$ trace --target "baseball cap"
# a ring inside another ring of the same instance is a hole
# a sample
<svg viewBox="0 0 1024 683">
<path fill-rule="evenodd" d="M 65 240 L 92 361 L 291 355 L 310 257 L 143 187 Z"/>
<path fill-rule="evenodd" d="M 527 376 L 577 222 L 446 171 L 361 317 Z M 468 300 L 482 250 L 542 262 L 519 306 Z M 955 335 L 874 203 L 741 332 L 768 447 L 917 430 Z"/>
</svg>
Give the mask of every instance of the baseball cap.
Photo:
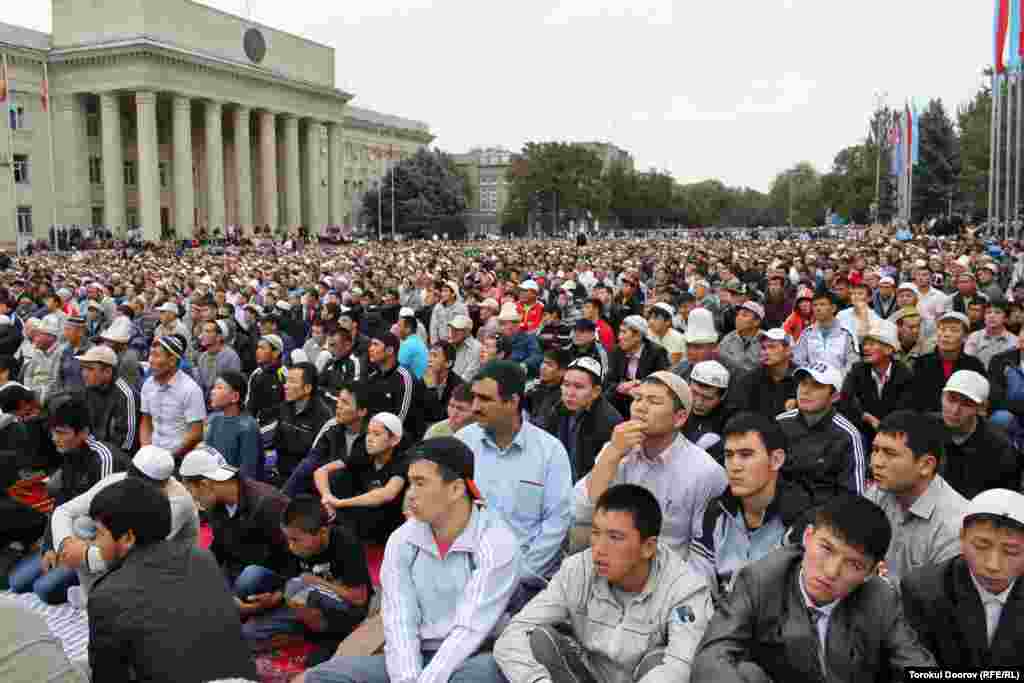
<svg viewBox="0 0 1024 683">
<path fill-rule="evenodd" d="M 237 469 L 227 464 L 222 454 L 211 446 L 203 445 L 188 453 L 183 459 L 179 471 L 180 475 L 184 478 L 200 477 L 214 481 L 223 482 L 235 477 L 238 473 Z"/>
<path fill-rule="evenodd" d="M 392 435 L 401 438 L 403 435 L 403 427 L 401 419 L 393 413 L 387 412 L 381 412 L 374 415 L 369 422 L 377 422 L 384 426 Z"/>
<path fill-rule="evenodd" d="M 914 317 L 920 317 L 920 313 L 916 306 L 905 306 L 892 315 L 891 320 L 896 323 L 904 319 Z"/>
<path fill-rule="evenodd" d="M 572 361 L 568 366 L 566 370 L 575 369 L 584 371 L 592 375 L 599 383 L 603 381 L 603 369 L 600 362 L 594 358 L 589 356 L 582 356 Z"/>
<path fill-rule="evenodd" d="M 400 347 L 400 342 L 396 336 L 389 332 L 380 332 L 372 336 L 371 341 L 378 341 L 386 347 L 389 347 L 393 349 L 397 352 Z"/>
<path fill-rule="evenodd" d="M 55 337 L 61 335 L 61 330 L 59 321 L 57 317 L 51 314 L 52 315 L 46 315 L 36 327 L 36 332 L 48 334 Z"/>
<path fill-rule="evenodd" d="M 531 290 L 535 292 L 539 292 L 539 287 L 537 283 L 533 280 L 526 280 L 519 284 L 519 289 L 527 290 Z"/>
<path fill-rule="evenodd" d="M 864 339 L 872 339 L 888 346 L 897 351 L 900 347 L 898 332 L 896 324 L 887 320 L 877 320 L 869 329 Z"/>
<path fill-rule="evenodd" d="M 575 322 L 574 329 L 582 331 L 596 331 L 596 323 L 590 319 L 584 318 L 580 318 Z"/>
<path fill-rule="evenodd" d="M 764 309 L 762 305 L 756 302 L 752 301 L 748 301 L 742 304 L 740 308 L 747 310 L 757 316 L 760 321 L 764 318 Z"/>
<path fill-rule="evenodd" d="M 273 334 L 268 335 L 264 335 L 259 338 L 259 341 L 267 343 L 275 350 L 279 353 L 283 351 L 283 342 L 280 336 Z"/>
<path fill-rule="evenodd" d="M 964 326 L 965 330 L 970 330 L 970 321 L 966 314 L 955 311 L 948 311 L 938 318 L 937 322 L 941 322 L 949 320 L 955 320 L 959 322 Z"/>
<path fill-rule="evenodd" d="M 652 307 L 651 314 L 666 318 L 670 320 L 674 317 L 675 309 L 670 305 L 663 302 L 659 302 Z"/>
<path fill-rule="evenodd" d="M 277 309 L 286 312 L 290 312 L 292 307 L 288 301 L 282 299 L 277 301 L 275 305 Z"/>
<path fill-rule="evenodd" d="M 159 312 L 167 312 L 172 313 L 175 315 L 179 315 L 179 309 L 176 303 L 170 302 L 166 302 L 160 306 L 156 310 Z M 259 308 L 255 305 L 251 305 L 247 307 L 254 308 Z"/>
<path fill-rule="evenodd" d="M 453 317 L 449 322 L 449 326 L 459 330 L 468 330 L 472 328 L 472 320 L 467 316 L 459 314 Z"/>
<path fill-rule="evenodd" d="M 818 362 L 807 366 L 798 368 L 794 373 L 794 378 L 799 382 L 802 375 L 806 374 L 820 384 L 832 386 L 837 391 L 841 391 L 842 387 L 843 379 L 839 370 L 834 367 L 823 362 Z"/>
<path fill-rule="evenodd" d="M 175 464 L 172 454 L 168 450 L 151 445 L 141 447 L 132 460 L 132 465 L 148 478 L 157 481 L 166 481 L 172 476 Z"/>
<path fill-rule="evenodd" d="M 880 278 L 879 283 L 880 287 L 882 285 L 895 286 L 895 278 L 888 276 Z"/>
<path fill-rule="evenodd" d="M 458 438 L 446 436 L 424 440 L 415 446 L 408 455 L 408 461 L 426 460 L 448 468 L 454 472 L 465 481 L 468 494 L 475 499 L 482 499 L 481 494 L 474 481 L 474 455 L 467 445 Z"/>
<path fill-rule="evenodd" d="M 792 344 L 791 338 L 785 330 L 781 328 L 773 328 L 762 332 L 762 340 L 768 340 L 782 342 L 788 345 Z"/>
<path fill-rule="evenodd" d="M 724 390 L 729 388 L 730 373 L 722 364 L 717 361 L 711 360 L 697 363 L 693 368 L 691 374 L 691 382 L 696 382 L 705 385 L 719 388 Z"/>
<path fill-rule="evenodd" d="M 662 370 L 652 373 L 642 380 L 643 382 L 654 381 L 668 388 L 679 400 L 682 405 L 684 410 L 689 411 L 692 404 L 692 395 L 688 384 L 679 376 L 669 371 Z"/>
<path fill-rule="evenodd" d="M 919 291 L 917 287 L 913 283 L 909 282 L 903 282 L 898 286 L 897 291 L 912 291 L 915 295 L 919 295 Z"/>
<path fill-rule="evenodd" d="M 963 519 L 965 524 L 970 517 L 977 515 L 989 515 L 1008 519 L 1024 528 L 1024 495 L 1008 489 L 989 489 L 978 494 L 969 502 Z"/>
<path fill-rule="evenodd" d="M 113 367 L 118 365 L 117 357 L 113 350 L 106 346 L 102 345 L 97 345 L 90 348 L 84 354 L 74 357 L 81 363 L 101 363 Z"/>
<path fill-rule="evenodd" d="M 412 308 L 408 307 L 402 307 L 399 312 L 399 318 L 415 318 L 415 312 Z"/>
<path fill-rule="evenodd" d="M 34 392 L 24 385 L 17 382 L 11 381 L 0 387 L 0 410 L 6 413 L 13 413 L 19 402 L 35 400 L 36 396 Z"/>
<path fill-rule="evenodd" d="M 86 319 L 81 316 L 76 315 L 74 316 L 67 316 L 65 319 L 65 325 L 70 325 L 76 327 L 85 327 L 87 323 Z"/>
<path fill-rule="evenodd" d="M 181 340 L 175 335 L 166 335 L 158 337 L 157 342 L 169 353 L 178 358 L 180 358 L 184 355 L 185 349 Z"/>
<path fill-rule="evenodd" d="M 646 320 L 642 317 L 638 315 L 630 315 L 623 320 L 621 324 L 632 329 L 633 329 L 642 335 L 646 335 L 648 331 L 648 326 Z"/>
<path fill-rule="evenodd" d="M 984 376 L 977 372 L 969 370 L 958 370 L 951 375 L 943 388 L 943 392 L 953 392 L 965 396 L 977 404 L 983 404 L 989 397 L 989 382 Z"/>
</svg>

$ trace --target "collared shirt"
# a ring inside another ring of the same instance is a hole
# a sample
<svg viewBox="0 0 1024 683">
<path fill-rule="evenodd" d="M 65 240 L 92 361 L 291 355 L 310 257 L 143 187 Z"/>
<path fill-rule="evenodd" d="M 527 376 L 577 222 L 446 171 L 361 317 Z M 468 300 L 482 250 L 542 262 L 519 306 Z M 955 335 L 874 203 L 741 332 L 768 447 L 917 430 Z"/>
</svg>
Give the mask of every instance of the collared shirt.
<svg viewBox="0 0 1024 683">
<path fill-rule="evenodd" d="M 206 408 L 202 390 L 194 380 L 180 370 L 176 370 L 170 381 L 165 384 L 157 382 L 154 376 L 150 376 L 143 385 L 141 396 L 141 414 L 151 416 L 153 429 L 152 438 L 152 445 L 172 451 L 181 446 L 189 424 L 206 420 Z"/>
<path fill-rule="evenodd" d="M 561 545 L 571 523 L 572 477 L 570 462 L 565 447 L 557 438 L 525 420 L 510 445 L 505 450 L 498 447 L 492 435 L 479 424 L 467 425 L 456 434 L 475 454 L 475 480 L 488 507 L 498 510 L 516 534 L 520 544 L 520 577 L 525 580 L 550 577 L 559 566 Z"/>
<path fill-rule="evenodd" d="M 463 342 L 456 349 L 456 358 L 451 371 L 467 382 L 471 382 L 475 376 L 480 367 L 480 355 L 481 343 L 471 336 L 467 336 Z"/>
<path fill-rule="evenodd" d="M 938 564 L 959 554 L 962 518 L 969 502 L 943 479 L 942 475 L 936 475 L 923 494 L 916 499 L 909 509 L 904 509 L 894 494 L 885 491 L 876 486 L 865 492 L 865 496 L 880 506 L 889 520 L 893 530 L 892 540 L 885 558 L 889 576 L 895 583 L 915 569 L 923 565 Z"/>
<path fill-rule="evenodd" d="M 999 335 L 989 335 L 986 329 L 982 329 L 969 334 L 964 347 L 964 353 L 977 357 L 988 369 L 993 356 L 1011 349 L 1016 349 L 1018 345 L 1018 338 L 1005 329 Z"/>
<path fill-rule="evenodd" d="M 675 329 L 669 328 L 665 335 L 660 337 L 649 331 L 646 337 L 666 350 L 670 357 L 674 354 L 686 354 L 686 343 L 684 335 Z"/>
<path fill-rule="evenodd" d="M 793 362 L 796 367 L 806 367 L 818 362 L 823 362 L 836 368 L 845 376 L 858 358 L 854 336 L 836 321 L 828 328 L 824 329 L 817 323 L 804 331 L 793 350 Z"/>
<path fill-rule="evenodd" d="M 414 520 L 408 521 L 391 534 L 386 545 L 381 571 L 383 625 L 387 647 L 385 652 L 388 677 L 395 682 L 444 683 L 494 630 L 519 582 L 517 572 L 517 538 L 493 508 L 474 506 L 468 524 L 442 556 L 428 524 Z M 422 650 L 438 652 L 425 668 L 422 662 Z"/>
<path fill-rule="evenodd" d="M 892 371 L 893 363 L 890 361 L 885 370 L 881 373 L 879 373 L 876 367 L 872 366 L 871 373 L 873 379 L 875 383 L 878 397 L 881 398 L 885 387 L 891 377 Z"/>
<path fill-rule="evenodd" d="M 755 334 L 748 337 L 743 337 L 737 331 L 732 331 L 723 338 L 719 345 L 719 357 L 727 366 L 731 372 L 742 371 L 752 371 L 760 366 L 762 332 L 759 331 Z"/>
<path fill-rule="evenodd" d="M 985 612 L 987 631 L 987 641 L 990 646 L 997 629 L 999 621 L 1002 612 L 1010 593 L 1014 586 L 1016 579 L 1010 582 L 1007 588 L 999 594 L 994 594 L 989 591 L 980 584 L 972 573 L 970 573 L 971 579 L 977 590 Z"/>
<path fill-rule="evenodd" d="M 712 457 L 681 434 L 677 435 L 671 445 L 653 458 L 644 454 L 643 446 L 636 447 L 622 459 L 611 485 L 629 483 L 643 486 L 652 492 L 661 505 L 663 516 L 663 525 L 659 538 L 686 559 L 688 555 L 691 539 L 700 536 L 704 513 L 710 501 L 723 493 L 727 484 L 725 470 Z M 587 493 L 589 475 L 577 486 L 580 493 L 576 498 L 576 516 L 578 522 L 589 523 L 593 516 L 594 504 Z M 603 450 L 597 457 L 598 462 L 603 454 Z"/>
<path fill-rule="evenodd" d="M 798 584 L 804 603 L 808 609 L 809 617 L 816 631 L 819 641 L 818 654 L 822 672 L 827 672 L 825 656 L 828 630 L 832 613 L 839 603 L 839 599 L 825 605 L 816 605 L 807 593 L 804 583 L 805 576 L 802 567 L 798 576 Z"/>
<path fill-rule="evenodd" d="M 951 309 L 952 305 L 952 297 L 945 294 L 931 286 L 928 293 L 923 295 L 919 293 L 919 299 L 917 307 L 922 317 L 927 320 L 934 321 L 938 319 L 943 314 Z"/>
<path fill-rule="evenodd" d="M 639 349 L 639 350 L 629 356 L 629 361 L 627 367 L 627 371 L 626 380 L 635 380 L 640 360 L 643 350 L 643 345 Z"/>
</svg>

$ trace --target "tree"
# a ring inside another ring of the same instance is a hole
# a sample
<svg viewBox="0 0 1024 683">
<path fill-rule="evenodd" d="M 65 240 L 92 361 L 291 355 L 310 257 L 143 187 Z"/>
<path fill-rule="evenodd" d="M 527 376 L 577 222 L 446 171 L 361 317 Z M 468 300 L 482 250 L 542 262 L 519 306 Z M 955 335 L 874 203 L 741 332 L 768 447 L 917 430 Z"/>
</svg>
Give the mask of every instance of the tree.
<svg viewBox="0 0 1024 683">
<path fill-rule="evenodd" d="M 988 195 L 992 101 L 992 93 L 990 87 L 982 87 L 975 95 L 973 99 L 959 107 L 957 113 L 957 126 L 959 131 L 960 169 L 957 179 L 957 193 L 960 199 L 959 208 L 968 217 L 975 220 L 984 220 L 988 210 Z"/>
<path fill-rule="evenodd" d="M 458 170 L 450 156 L 438 150 L 420 149 L 415 155 L 399 162 L 394 168 L 394 179 L 390 172 L 380 179 L 379 189 L 372 187 L 363 196 L 363 217 L 373 234 L 378 234 L 378 215 L 382 217 L 383 234 L 390 232 L 393 226 L 397 233 L 412 234 L 428 232 L 456 234 L 466 232 L 460 218 L 466 207 L 467 180 Z M 392 205 L 396 215 L 392 218 Z"/>
<path fill-rule="evenodd" d="M 514 158 L 508 173 L 509 193 L 502 219 L 505 225 L 528 225 L 532 219 L 541 223 L 545 232 L 550 232 L 563 226 L 568 219 L 592 225 L 595 218 L 606 214 L 609 200 L 607 186 L 602 179 L 602 161 L 596 153 L 582 145 L 562 142 L 530 143 L 525 145 L 519 155 Z"/>
<path fill-rule="evenodd" d="M 933 217 L 946 215 L 950 208 L 960 171 L 960 151 L 954 124 L 947 115 L 940 99 L 933 99 L 921 114 L 919 124 L 919 161 L 914 168 L 913 203 L 913 220 L 918 221 Z"/>
<path fill-rule="evenodd" d="M 793 225 L 798 226 L 820 225 L 824 223 L 824 208 L 821 178 L 811 163 L 805 161 L 797 164 L 793 167 L 776 175 L 769 194 L 771 207 L 785 215 L 785 222 L 792 220 Z"/>
</svg>

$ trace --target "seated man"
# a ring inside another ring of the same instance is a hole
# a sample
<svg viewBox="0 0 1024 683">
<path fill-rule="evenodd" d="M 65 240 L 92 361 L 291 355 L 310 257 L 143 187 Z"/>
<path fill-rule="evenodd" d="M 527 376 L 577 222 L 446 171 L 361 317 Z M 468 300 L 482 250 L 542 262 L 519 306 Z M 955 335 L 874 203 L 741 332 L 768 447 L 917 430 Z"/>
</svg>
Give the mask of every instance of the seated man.
<svg viewBox="0 0 1024 683">
<path fill-rule="evenodd" d="M 103 561 L 114 568 L 96 582 L 89 603 L 89 661 L 93 681 L 203 682 L 225 678 L 255 679 L 258 674 L 241 635 L 238 611 L 211 555 L 193 545 L 165 541 L 171 529 L 171 510 L 166 496 L 154 487 L 136 478 L 127 478 L 100 491 L 90 504 L 89 515 L 97 523 L 96 543 Z"/>
<path fill-rule="evenodd" d="M 544 359 L 540 367 L 538 380 L 529 381 L 524 398 L 524 407 L 531 422 L 541 426 L 553 410 L 560 404 L 562 396 L 561 391 L 562 380 L 570 363 L 574 360 L 572 351 L 565 349 L 549 349 L 544 354 Z M 467 380 L 472 381 L 473 377 Z"/>
<path fill-rule="evenodd" d="M 261 429 L 264 440 L 270 439 L 267 453 L 272 459 L 276 456 L 277 471 L 281 474 L 279 482 L 274 473 L 270 473 L 271 483 L 286 482 L 298 465 L 311 449 L 316 438 L 324 424 L 331 419 L 331 411 L 323 402 L 315 397 L 318 384 L 316 367 L 307 362 L 299 362 L 287 368 L 284 389 L 284 402 L 280 404 L 277 421 Z"/>
<path fill-rule="evenodd" d="M 82 396 L 58 394 L 49 403 L 51 435 L 55 446 L 63 458 L 63 465 L 51 479 L 51 492 L 58 506 L 63 504 L 84 493 L 101 480 L 125 467 L 123 456 L 119 449 L 91 438 L 88 409 Z M 17 593 L 32 591 L 45 603 L 60 604 L 66 601 L 68 588 L 78 585 L 78 578 L 74 569 L 58 565 L 57 547 L 53 544 L 52 529 L 48 524 L 40 553 L 33 554 L 20 561 L 11 572 L 9 579 L 10 589 Z"/>
<path fill-rule="evenodd" d="M 689 561 L 692 567 L 707 578 L 717 602 L 727 596 L 742 568 L 782 546 L 792 527 L 798 527 L 811 503 L 810 497 L 802 487 L 780 479 L 780 471 L 786 457 L 786 438 L 777 422 L 761 414 L 746 412 L 733 416 L 724 426 L 724 462 L 730 488 L 709 504 L 704 514 L 701 535 L 692 541 Z"/>
<path fill-rule="evenodd" d="M 934 653 L 939 667 L 946 669 L 984 669 L 1002 667 L 1021 668 L 1024 664 L 1024 582 L 1016 583 L 1024 573 L 1024 495 L 1005 489 L 991 489 L 978 495 L 968 504 L 960 535 L 960 554 L 937 564 L 921 566 L 901 579 L 901 594 L 908 621 L 917 631 L 924 645 Z"/>
<path fill-rule="evenodd" d="M 483 642 L 492 634 L 519 583 L 516 558 L 520 543 L 495 509 L 477 505 L 480 495 L 474 481 L 474 456 L 467 446 L 453 437 L 440 437 L 417 444 L 410 456 L 409 476 L 411 483 L 408 499 L 411 518 L 388 539 L 381 571 L 384 628 L 387 647 L 384 655 L 372 657 L 337 657 L 306 672 L 292 683 L 404 683 L 409 682 L 498 683 L 501 675 L 492 655 L 480 653 Z"/>
<path fill-rule="evenodd" d="M 403 435 L 402 423 L 396 415 L 382 412 L 375 415 L 370 420 L 366 430 L 365 448 L 368 458 L 346 463 L 338 460 L 326 464 L 322 467 L 330 476 L 330 493 L 322 498 L 323 505 L 333 513 L 337 514 L 340 522 L 347 525 L 362 542 L 384 545 L 393 531 L 402 525 L 405 520 L 402 510 L 404 492 L 406 488 L 408 463 L 403 457 L 399 448 Z"/>
<path fill-rule="evenodd" d="M 364 383 L 356 383 L 340 387 L 335 401 L 335 417 L 325 422 L 314 441 L 309 453 L 300 463 L 284 486 L 283 491 L 289 498 L 304 493 L 313 493 L 322 496 L 329 491 L 329 474 L 338 467 L 324 468 L 327 463 L 361 462 L 366 457 L 365 444 L 368 407 L 368 391 Z"/>
<path fill-rule="evenodd" d="M 707 452 L 719 463 L 723 462 L 721 432 L 730 414 L 731 402 L 726 402 L 730 389 L 731 374 L 729 370 L 719 361 L 711 360 L 699 362 L 692 368 L 689 382 L 693 403 L 690 416 L 683 430 L 684 435 L 692 442 Z"/>
<path fill-rule="evenodd" d="M 673 550 L 658 542 L 662 516 L 660 504 L 646 488 L 630 484 L 609 487 L 595 505 L 591 548 L 566 559 L 547 587 L 514 618 L 495 644 L 494 656 L 510 683 L 602 681 L 688 681 L 695 650 L 713 611 L 707 584 Z M 622 639 L 610 635 L 608 618 L 619 624 L 614 630 L 630 634 Z M 612 616 L 608 605 L 620 605 L 623 611 Z"/>
<path fill-rule="evenodd" d="M 255 648 L 268 644 L 276 634 L 304 634 L 323 648 L 332 650 L 367 617 L 367 607 L 372 589 L 363 547 L 343 525 L 330 525 L 326 511 L 316 497 L 301 494 L 288 504 L 281 521 L 281 526 L 291 551 L 298 560 L 300 573 L 286 582 L 284 589 L 261 595 L 250 596 L 246 603 L 245 611 L 252 615 L 243 626 L 243 635 Z"/>
<path fill-rule="evenodd" d="M 692 680 L 722 683 L 761 682 L 903 680 L 909 667 L 935 667 L 935 659 L 920 643 L 915 632 L 902 615 L 898 594 L 888 583 L 875 576 L 878 564 L 886 556 L 892 532 L 883 510 L 861 496 L 842 495 L 825 502 L 803 534 L 803 546 L 787 546 L 740 570 L 732 592 L 712 618 L 695 656 Z"/>
<path fill-rule="evenodd" d="M 280 526 L 280 520 L 289 500 L 270 485 L 249 479 L 227 464 L 223 457 L 209 446 L 202 445 L 183 458 L 179 471 L 182 481 L 206 516 L 213 533 L 213 542 L 210 549 L 235 593 L 239 607 L 243 607 L 243 600 L 251 595 L 272 592 L 283 586 L 286 577 L 295 575 L 295 564 Z"/>
<path fill-rule="evenodd" d="M 880 506 L 886 514 L 893 529 L 893 542 L 885 559 L 885 574 L 895 583 L 917 566 L 939 564 L 955 556 L 958 550 L 957 539 L 967 502 L 939 473 L 942 465 L 944 435 L 938 421 L 930 416 L 909 411 L 896 411 L 882 420 L 874 440 L 871 456 L 871 470 L 876 486 L 866 491 L 865 496 Z"/>
<path fill-rule="evenodd" d="M 700 535 L 702 522 L 708 503 L 722 493 L 727 483 L 724 469 L 703 450 L 693 444 L 682 433 L 692 407 L 691 392 L 685 381 L 672 372 L 660 371 L 647 376 L 634 392 L 630 419 L 616 426 L 609 441 L 599 454 L 593 470 L 577 487 L 576 508 L 577 523 L 590 524 L 595 503 L 611 485 L 623 483 L 639 484 L 649 489 L 661 504 L 664 522 L 661 541 L 686 558 L 692 538 Z"/>
<path fill-rule="evenodd" d="M 210 395 L 210 406 L 213 413 L 209 418 L 205 432 L 204 441 L 222 454 L 227 462 L 248 478 L 259 481 L 265 480 L 266 474 L 260 428 L 255 419 L 242 409 L 245 404 L 247 385 L 245 377 L 238 371 L 226 370 L 215 380 Z"/>
<path fill-rule="evenodd" d="M 462 383 L 452 393 L 447 406 L 447 419 L 437 422 L 428 429 L 424 438 L 434 438 L 444 436 L 452 436 L 463 427 L 476 422 L 472 407 L 472 399 L 471 383 Z"/>
</svg>

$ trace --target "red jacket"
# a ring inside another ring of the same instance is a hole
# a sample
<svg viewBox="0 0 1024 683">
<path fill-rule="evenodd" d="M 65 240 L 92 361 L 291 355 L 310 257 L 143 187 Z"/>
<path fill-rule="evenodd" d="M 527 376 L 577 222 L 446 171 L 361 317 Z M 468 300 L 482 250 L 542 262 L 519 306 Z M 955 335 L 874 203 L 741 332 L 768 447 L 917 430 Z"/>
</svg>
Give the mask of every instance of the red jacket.
<svg viewBox="0 0 1024 683">
<path fill-rule="evenodd" d="M 538 300 L 527 310 L 521 302 L 517 304 L 517 308 L 522 321 L 521 324 L 521 330 L 528 332 L 533 332 L 539 329 L 543 319 L 544 307 L 542 303 Z"/>
</svg>

